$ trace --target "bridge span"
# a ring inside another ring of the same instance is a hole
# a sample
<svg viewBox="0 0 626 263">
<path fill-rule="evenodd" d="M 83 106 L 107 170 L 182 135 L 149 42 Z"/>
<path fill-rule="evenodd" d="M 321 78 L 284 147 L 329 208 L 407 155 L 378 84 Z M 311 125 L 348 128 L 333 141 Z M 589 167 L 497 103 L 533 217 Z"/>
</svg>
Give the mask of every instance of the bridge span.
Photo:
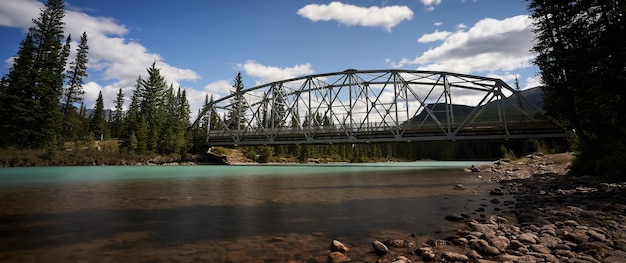
<svg viewBox="0 0 626 263">
<path fill-rule="evenodd" d="M 540 104 L 541 89 L 521 91 L 515 90 L 500 79 L 439 71 L 393 70 L 358 70 L 350 69 L 340 72 L 318 74 L 277 81 L 238 91 L 233 91 L 230 95 L 209 103 L 194 122 L 195 131 L 201 131 L 206 144 L 210 146 L 316 144 L 399 142 L 438 140 L 557 138 L 566 136 L 567 124 L 547 117 Z"/>
</svg>

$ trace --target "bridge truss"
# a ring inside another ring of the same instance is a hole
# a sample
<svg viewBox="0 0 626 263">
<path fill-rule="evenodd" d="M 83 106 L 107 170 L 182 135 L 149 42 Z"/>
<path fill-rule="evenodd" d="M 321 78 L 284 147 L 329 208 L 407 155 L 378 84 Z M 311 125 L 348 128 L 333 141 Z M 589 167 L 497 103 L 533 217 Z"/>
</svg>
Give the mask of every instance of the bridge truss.
<svg viewBox="0 0 626 263">
<path fill-rule="evenodd" d="M 523 96 L 500 79 L 446 72 L 403 70 L 351 70 L 305 76 L 274 82 L 235 92 L 207 105 L 193 125 L 204 132 L 205 142 L 209 146 L 228 145 L 330 144 L 335 143 L 363 143 L 438 140 L 494 139 L 565 137 L 565 125 L 547 117 L 539 105 Z"/>
</svg>

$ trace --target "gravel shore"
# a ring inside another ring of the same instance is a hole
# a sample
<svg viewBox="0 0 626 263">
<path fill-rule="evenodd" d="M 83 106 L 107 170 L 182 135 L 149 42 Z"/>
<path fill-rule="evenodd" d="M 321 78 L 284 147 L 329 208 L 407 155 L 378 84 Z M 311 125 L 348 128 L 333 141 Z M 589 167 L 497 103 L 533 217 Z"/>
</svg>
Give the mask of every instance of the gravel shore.
<svg viewBox="0 0 626 263">
<path fill-rule="evenodd" d="M 376 240 L 372 242 L 371 253 L 367 256 L 356 256 L 349 253 L 350 249 L 339 240 L 330 241 L 328 262 L 387 262 L 400 263 L 440 261 L 447 262 L 508 262 L 521 263 L 544 262 L 570 262 L 574 263 L 593 262 L 609 263 L 626 262 L 626 182 L 621 180 L 589 176 L 575 177 L 567 174 L 571 153 L 549 155 L 533 154 L 519 160 L 500 160 L 491 165 L 482 166 L 469 174 L 482 178 L 487 182 L 498 182 L 497 186 L 490 190 L 491 203 L 502 205 L 498 213 L 490 213 L 481 208 L 470 214 L 449 214 L 445 219 L 459 222 L 458 231 L 443 239 L 426 239 L 414 236 L 400 239 Z M 462 185 L 456 185 L 461 190 L 465 190 Z"/>
</svg>

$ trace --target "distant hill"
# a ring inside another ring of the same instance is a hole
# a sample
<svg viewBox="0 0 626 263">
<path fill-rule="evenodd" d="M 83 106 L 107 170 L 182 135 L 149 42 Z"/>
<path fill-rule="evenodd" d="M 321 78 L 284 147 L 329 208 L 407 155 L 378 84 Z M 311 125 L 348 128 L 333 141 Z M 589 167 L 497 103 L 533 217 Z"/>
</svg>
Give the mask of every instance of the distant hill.
<svg viewBox="0 0 626 263">
<path fill-rule="evenodd" d="M 479 117 L 482 120 L 492 119 L 497 120 L 499 119 L 498 104 L 509 119 L 524 118 L 523 114 L 518 111 L 517 107 L 525 111 L 529 114 L 538 114 L 536 108 L 543 108 L 543 91 L 540 87 L 530 88 L 519 93 L 524 99 L 518 98 L 518 95 L 514 94 L 505 99 L 492 101 L 483 106 L 484 107 Z M 455 121 L 456 122 L 461 122 L 476 108 L 471 106 L 454 104 L 451 105 Z M 442 122 L 446 122 L 446 113 L 444 104 L 429 104 L 425 106 L 432 110 L 435 117 Z M 433 117 L 429 115 L 427 111 L 423 110 L 420 114 L 410 120 L 409 123 L 416 125 L 424 123 L 434 123 Z"/>
</svg>

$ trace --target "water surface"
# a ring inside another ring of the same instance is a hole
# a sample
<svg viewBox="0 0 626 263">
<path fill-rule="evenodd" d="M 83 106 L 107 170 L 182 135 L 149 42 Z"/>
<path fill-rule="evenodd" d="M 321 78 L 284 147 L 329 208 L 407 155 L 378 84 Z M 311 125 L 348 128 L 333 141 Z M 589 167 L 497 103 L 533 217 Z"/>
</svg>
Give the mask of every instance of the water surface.
<svg viewBox="0 0 626 263">
<path fill-rule="evenodd" d="M 479 207 L 488 207 L 488 185 L 473 174 L 462 171 L 477 162 L 411 162 L 407 163 L 212 166 L 117 166 L 6 168 L 0 170 L 0 261 L 47 262 L 171 262 L 248 262 L 256 260 L 268 262 L 300 261 L 325 262 L 326 247 L 332 239 L 339 239 L 353 247 L 349 253 L 355 259 L 366 256 L 373 239 L 420 237 L 440 237 L 459 226 L 443 219 L 447 213 L 471 213 Z M 469 188 L 463 192 L 452 188 L 459 182 Z"/>
</svg>

